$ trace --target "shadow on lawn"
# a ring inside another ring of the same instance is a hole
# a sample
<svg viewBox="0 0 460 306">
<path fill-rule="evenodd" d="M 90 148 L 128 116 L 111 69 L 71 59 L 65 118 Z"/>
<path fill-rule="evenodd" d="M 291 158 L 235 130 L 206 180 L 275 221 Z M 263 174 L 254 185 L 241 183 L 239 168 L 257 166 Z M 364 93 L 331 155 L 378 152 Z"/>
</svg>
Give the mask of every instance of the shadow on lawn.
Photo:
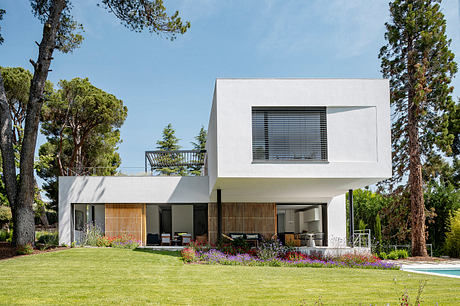
<svg viewBox="0 0 460 306">
<path fill-rule="evenodd" d="M 133 251 L 139 252 L 156 254 L 161 255 L 175 257 L 180 257 L 180 252 L 178 251 L 163 251 L 146 249 L 135 248 L 137 249 L 133 249 Z"/>
</svg>

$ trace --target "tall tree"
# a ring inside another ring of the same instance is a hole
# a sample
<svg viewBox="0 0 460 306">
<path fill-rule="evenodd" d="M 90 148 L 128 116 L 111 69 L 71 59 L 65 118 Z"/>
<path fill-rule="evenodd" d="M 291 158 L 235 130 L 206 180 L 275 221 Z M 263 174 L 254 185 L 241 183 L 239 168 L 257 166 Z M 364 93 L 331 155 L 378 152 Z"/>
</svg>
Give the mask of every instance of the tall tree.
<svg viewBox="0 0 460 306">
<path fill-rule="evenodd" d="M 393 159 L 394 175 L 390 187 L 403 183 L 407 180 L 410 195 L 412 255 L 417 256 L 427 256 L 425 230 L 425 211 L 423 191 L 422 165 L 443 151 L 450 154 L 453 138 L 448 129 L 448 114 L 455 106 L 451 96 L 453 89 L 450 85 L 451 79 L 457 70 L 454 55 L 449 48 L 451 43 L 446 34 L 446 21 L 440 9 L 441 0 L 395 0 L 389 4 L 391 21 L 385 24 L 386 30 L 385 37 L 387 44 L 380 49 L 380 57 L 383 76 L 390 79 L 391 101 L 394 119 L 392 130 Z"/>
<path fill-rule="evenodd" d="M 77 30 L 83 28 L 72 18 L 72 0 L 30 0 L 33 14 L 43 23 L 42 39 L 38 46 L 38 57 L 36 61 L 30 60 L 34 70 L 27 106 L 23 141 L 20 155 L 19 182 L 16 181 L 16 167 L 14 161 L 14 155 L 12 130 L 12 122 L 3 84 L 3 80 L 0 75 L 0 148 L 2 153 L 3 177 L 9 201 L 12 205 L 14 232 L 13 240 L 15 245 L 34 244 L 35 237 L 34 216 L 32 207 L 34 195 L 34 156 L 41 108 L 45 99 L 44 94 L 45 84 L 55 49 L 65 53 L 71 52 L 82 43 L 82 37 Z M 108 12 L 113 14 L 129 29 L 138 32 L 145 30 L 174 39 L 177 34 L 184 34 L 190 26 L 189 22 L 183 23 L 177 11 L 170 17 L 167 13 L 162 0 L 100 0 L 101 4 Z"/>
<path fill-rule="evenodd" d="M 204 151 L 206 148 L 207 133 L 206 129 L 202 126 L 197 136 L 195 136 L 195 141 L 197 142 L 192 142 L 193 148 L 194 150 L 199 151 Z M 197 176 L 201 175 L 202 170 L 203 166 L 199 165 L 189 166 L 188 172 L 192 175 Z M 196 160 L 196 162 L 205 162 L 202 160 Z M 201 155 L 199 155 L 199 158 L 201 158 Z"/>
<path fill-rule="evenodd" d="M 170 122 L 164 129 L 162 135 L 162 139 L 156 142 L 158 150 L 163 151 L 175 151 L 180 149 L 179 140 L 175 135 L 175 131 Z M 162 167 L 155 170 L 164 175 L 170 176 L 174 175 L 177 176 L 181 176 L 186 175 L 186 171 L 185 167 L 181 166 L 170 166 L 166 167 Z M 181 156 L 172 152 L 173 153 L 168 153 L 161 157 L 163 163 L 174 165 L 175 164 L 180 164 L 181 160 Z"/>
<path fill-rule="evenodd" d="M 31 72 L 21 67 L 0 67 L 3 79 L 6 97 L 12 122 L 12 138 L 16 166 L 19 165 L 19 159 L 23 136 L 25 117 L 31 82 L 33 76 Z M 48 223 L 45 211 L 44 202 L 42 201 L 40 192 L 36 180 L 34 180 L 35 192 L 34 200 L 35 206 L 43 224 L 47 227 Z M 45 85 L 45 93 L 48 94 L 53 91 L 53 86 L 51 82 L 47 81 Z"/>
<path fill-rule="evenodd" d="M 59 89 L 52 95 L 42 109 L 42 132 L 47 138 L 47 142 L 39 148 L 40 162 L 38 168 L 38 175 L 46 181 L 44 188 L 56 208 L 57 200 L 57 177 L 67 175 L 88 175 L 95 174 L 99 175 L 114 174 L 121 161 L 116 149 L 120 139 L 119 129 L 127 117 L 127 110 L 122 101 L 91 84 L 88 79 L 75 78 L 70 81 L 63 80 L 59 82 Z"/>
</svg>

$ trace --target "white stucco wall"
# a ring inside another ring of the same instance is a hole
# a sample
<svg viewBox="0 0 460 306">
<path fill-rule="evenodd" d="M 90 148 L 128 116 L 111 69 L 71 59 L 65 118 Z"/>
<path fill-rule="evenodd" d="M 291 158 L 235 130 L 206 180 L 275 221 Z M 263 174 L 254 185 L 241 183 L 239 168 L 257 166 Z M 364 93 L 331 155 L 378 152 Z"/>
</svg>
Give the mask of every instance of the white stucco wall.
<svg viewBox="0 0 460 306">
<path fill-rule="evenodd" d="M 328 246 L 333 247 L 346 246 L 346 205 L 345 194 L 338 196 L 333 198 L 329 200 L 327 206 L 327 210 L 328 242 Z"/>
<path fill-rule="evenodd" d="M 208 151 L 208 159 L 217 161 L 217 169 L 210 168 L 210 192 L 216 188 L 226 188 L 225 178 L 368 178 L 374 183 L 391 176 L 391 147 L 389 89 L 388 80 L 372 79 L 217 79 L 210 122 L 216 122 L 216 152 Z M 284 163 L 280 162 L 252 163 L 252 110 L 253 106 L 326 106 L 327 112 L 328 162 L 301 161 Z M 214 133 L 210 124 L 210 134 Z"/>
<path fill-rule="evenodd" d="M 113 177 L 75 176 L 73 177 L 59 177 L 59 235 L 60 243 L 70 244 L 71 235 L 71 204 L 82 203 L 82 204 L 101 203 L 179 203 L 209 203 L 208 186 L 208 177 L 137 177 L 127 176 Z"/>
</svg>

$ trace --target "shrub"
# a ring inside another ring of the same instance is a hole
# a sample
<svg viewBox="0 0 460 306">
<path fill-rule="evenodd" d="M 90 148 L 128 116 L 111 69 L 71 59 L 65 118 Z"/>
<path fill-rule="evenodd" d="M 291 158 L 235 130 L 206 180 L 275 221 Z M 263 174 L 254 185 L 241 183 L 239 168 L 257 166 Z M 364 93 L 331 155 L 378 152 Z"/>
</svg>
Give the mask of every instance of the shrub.
<svg viewBox="0 0 460 306">
<path fill-rule="evenodd" d="M 0 241 L 6 241 L 10 242 L 12 238 L 12 231 L 0 230 Z"/>
<path fill-rule="evenodd" d="M 387 256 L 388 259 L 395 260 L 399 258 L 399 254 L 397 250 L 393 250 L 395 251 L 391 251 Z"/>
<path fill-rule="evenodd" d="M 84 235 L 81 242 L 82 245 L 93 246 L 97 246 L 97 244 L 100 238 L 103 237 L 103 233 L 100 227 L 94 224 L 90 223 L 86 225 L 86 230 L 84 231 Z"/>
<path fill-rule="evenodd" d="M 450 218 L 450 230 L 446 235 L 445 245 L 444 247 L 446 254 L 447 254 L 452 257 L 459 258 L 460 256 L 460 210 L 457 210 Z"/>
<path fill-rule="evenodd" d="M 197 257 L 197 255 L 195 249 L 191 248 L 185 248 L 181 250 L 181 254 L 182 258 L 185 262 L 192 262 L 196 261 Z"/>
<path fill-rule="evenodd" d="M 378 255 L 379 258 L 384 260 L 387 259 L 388 259 L 388 257 L 386 253 L 384 252 L 380 252 Z"/>
<path fill-rule="evenodd" d="M 16 251 L 17 255 L 28 255 L 33 253 L 33 248 L 31 244 L 26 244 L 26 245 L 18 247 Z"/>
<path fill-rule="evenodd" d="M 198 242 L 194 240 L 191 240 L 189 245 L 188 247 L 195 250 L 196 251 L 203 251 L 211 249 L 213 246 L 212 244 L 205 242 Z"/>
<path fill-rule="evenodd" d="M 8 224 L 12 219 L 12 215 L 10 207 L 6 206 L 0 206 L 0 226 L 1 228 L 4 224 Z"/>
<path fill-rule="evenodd" d="M 284 256 L 288 251 L 281 243 L 279 240 L 268 240 L 261 243 L 261 244 L 258 248 L 257 252 L 257 256 L 262 260 L 270 260 L 275 258 Z"/>
<path fill-rule="evenodd" d="M 408 258 L 408 251 L 403 249 L 399 250 L 397 250 L 398 258 L 399 259 L 403 259 Z"/>
<path fill-rule="evenodd" d="M 39 243 L 44 244 L 44 248 L 54 247 L 59 245 L 59 242 L 58 233 L 56 232 L 38 231 L 40 232 L 36 232 L 36 239 L 37 243 Z"/>
</svg>

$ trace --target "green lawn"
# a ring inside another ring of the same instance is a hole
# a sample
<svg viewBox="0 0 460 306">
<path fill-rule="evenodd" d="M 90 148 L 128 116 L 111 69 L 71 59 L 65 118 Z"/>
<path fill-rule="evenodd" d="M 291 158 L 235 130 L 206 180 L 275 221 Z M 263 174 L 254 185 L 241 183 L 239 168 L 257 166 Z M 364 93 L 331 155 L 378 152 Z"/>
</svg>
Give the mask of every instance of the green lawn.
<svg viewBox="0 0 460 306">
<path fill-rule="evenodd" d="M 184 265 L 179 258 L 177 253 L 151 253 L 120 249 L 99 249 L 78 248 L 23 257 L 0 261 L 0 304 L 61 304 L 72 303 L 96 305 L 103 304 L 240 304 L 285 304 L 300 305 L 302 302 L 311 306 L 321 295 L 323 304 L 396 304 L 400 295 L 407 288 L 411 297 L 415 297 L 419 281 L 427 279 L 427 283 L 423 296 L 426 305 L 432 305 L 437 302 L 441 305 L 460 303 L 460 279 L 428 276 L 399 271 L 347 269 L 303 268 L 256 267 L 201 265 Z"/>
</svg>

